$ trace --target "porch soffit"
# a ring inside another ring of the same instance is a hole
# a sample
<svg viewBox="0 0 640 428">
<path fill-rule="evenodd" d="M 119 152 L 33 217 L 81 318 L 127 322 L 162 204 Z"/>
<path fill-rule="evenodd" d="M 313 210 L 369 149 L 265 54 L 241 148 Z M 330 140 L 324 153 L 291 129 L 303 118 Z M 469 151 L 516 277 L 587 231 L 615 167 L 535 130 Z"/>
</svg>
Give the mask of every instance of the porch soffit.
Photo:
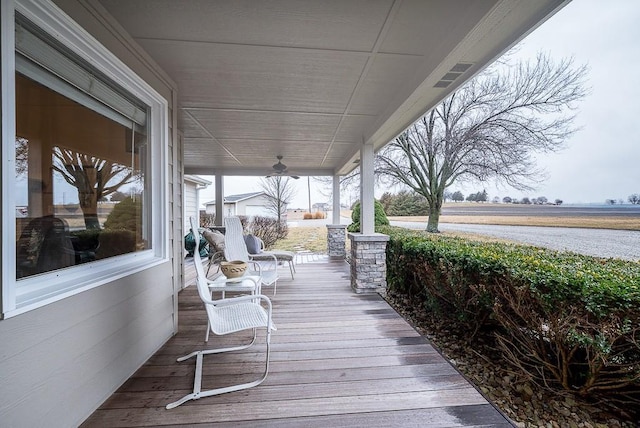
<svg viewBox="0 0 640 428">
<path fill-rule="evenodd" d="M 376 150 L 383 146 L 453 90 L 565 4 L 565 0 L 544 0 L 533 2 L 525 0 L 349 0 L 276 0 L 268 2 L 249 1 L 173 0 L 140 0 L 133 2 L 98 0 L 102 5 L 178 85 L 179 126 L 184 136 L 184 172 L 195 174 L 264 175 L 269 173 L 277 155 L 282 155 L 290 173 L 297 175 L 347 174 L 355 165 L 362 142 L 372 142 Z M 473 64 L 468 70 L 446 88 L 435 88 L 435 84 L 457 63 Z"/>
</svg>

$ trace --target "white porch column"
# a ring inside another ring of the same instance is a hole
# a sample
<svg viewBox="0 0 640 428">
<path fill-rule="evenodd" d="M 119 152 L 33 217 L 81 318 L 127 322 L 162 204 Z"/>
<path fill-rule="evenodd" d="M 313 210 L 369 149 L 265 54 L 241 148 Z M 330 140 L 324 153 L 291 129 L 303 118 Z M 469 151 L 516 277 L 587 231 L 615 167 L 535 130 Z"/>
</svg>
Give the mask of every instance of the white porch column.
<svg viewBox="0 0 640 428">
<path fill-rule="evenodd" d="M 373 166 L 374 155 L 373 144 L 363 144 L 360 150 L 360 187 L 361 219 L 360 217 L 361 233 L 364 235 L 370 235 L 375 232 L 374 217 L 374 164 Z"/>
<path fill-rule="evenodd" d="M 336 225 L 340 224 L 340 213 L 341 209 L 340 202 L 340 175 L 334 175 L 333 178 L 332 207 L 333 205 L 332 218 L 333 224 Z"/>
<path fill-rule="evenodd" d="M 215 174 L 215 207 L 216 213 L 214 222 L 216 226 L 224 226 L 224 177 L 220 174 Z"/>
<path fill-rule="evenodd" d="M 350 252 L 351 278 L 351 287 L 357 293 L 377 292 L 382 294 L 386 293 L 386 246 L 390 236 L 375 232 L 374 213 L 374 153 L 372 144 L 364 144 L 360 151 L 360 169 L 361 188 L 360 199 L 361 203 L 360 226 L 361 233 L 349 233 L 351 248 Z"/>
<path fill-rule="evenodd" d="M 332 201 L 333 205 L 332 214 L 332 224 L 327 224 L 327 251 L 330 258 L 340 259 L 344 259 L 346 255 L 346 225 L 340 225 L 340 176 L 334 174 L 333 179 L 333 194 Z"/>
</svg>

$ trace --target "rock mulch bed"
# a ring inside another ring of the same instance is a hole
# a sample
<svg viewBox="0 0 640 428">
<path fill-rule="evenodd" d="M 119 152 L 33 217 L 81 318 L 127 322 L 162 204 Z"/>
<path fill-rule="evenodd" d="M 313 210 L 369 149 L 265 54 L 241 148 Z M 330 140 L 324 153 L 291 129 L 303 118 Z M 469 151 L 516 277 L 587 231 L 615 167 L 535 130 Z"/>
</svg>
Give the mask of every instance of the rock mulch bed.
<svg viewBox="0 0 640 428">
<path fill-rule="evenodd" d="M 626 421 L 600 407 L 583 402 L 579 402 L 575 397 L 555 395 L 548 391 L 511 373 L 498 358 L 490 337 L 479 338 L 480 345 L 468 346 L 459 334 L 444 323 L 430 317 L 408 297 L 389 293 L 386 298 L 390 305 L 424 336 L 470 381 L 492 402 L 519 427 L 561 428 L 607 428 L 611 427 L 632 428 L 640 425 L 633 422 Z"/>
</svg>

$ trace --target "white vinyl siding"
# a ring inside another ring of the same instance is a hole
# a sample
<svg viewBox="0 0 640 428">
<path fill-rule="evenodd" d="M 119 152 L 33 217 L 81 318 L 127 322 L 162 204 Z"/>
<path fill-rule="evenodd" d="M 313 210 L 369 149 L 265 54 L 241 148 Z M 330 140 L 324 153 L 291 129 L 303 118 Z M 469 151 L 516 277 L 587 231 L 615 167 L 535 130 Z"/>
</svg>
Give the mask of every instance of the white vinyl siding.
<svg viewBox="0 0 640 428">
<path fill-rule="evenodd" d="M 172 108 L 176 98 L 176 86 L 166 75 L 120 28 L 95 1 L 56 0 L 64 13 L 45 0 L 19 0 L 23 8 L 34 8 L 52 14 L 53 18 L 43 20 L 43 24 L 55 22 L 68 30 L 77 23 L 165 99 L 169 107 L 162 113 L 167 123 L 164 129 L 159 130 L 166 145 L 159 180 L 154 184 L 161 197 L 154 213 L 154 232 L 163 237 L 158 246 L 165 252 L 154 266 L 138 268 L 136 273 L 125 273 L 116 279 L 105 278 L 101 285 L 0 321 L 0 426 L 78 426 L 172 336 L 176 329 L 177 317 L 176 300 L 182 281 L 182 179 L 181 148 L 176 144 L 177 120 Z M 2 21 L 3 49 L 11 36 L 6 24 L 13 17 L 11 0 L 2 0 Z M 6 98 L 14 95 L 3 87 L 3 121 L 15 102 Z M 6 203 L 12 203 L 9 186 L 3 181 L 2 211 L 7 211 Z M 7 68 L 13 65 L 3 50 L 3 85 L 7 84 Z M 96 42 L 90 40 L 88 45 L 97 46 Z M 7 239 L 5 226 L 2 238 Z M 7 269 L 3 263 L 3 277 Z"/>
<path fill-rule="evenodd" d="M 198 222 L 199 220 L 199 215 L 197 206 L 197 195 L 196 184 L 192 182 L 185 181 L 184 188 L 184 218 L 183 220 L 185 233 L 190 229 L 189 220 L 190 217 L 194 216 Z"/>
</svg>

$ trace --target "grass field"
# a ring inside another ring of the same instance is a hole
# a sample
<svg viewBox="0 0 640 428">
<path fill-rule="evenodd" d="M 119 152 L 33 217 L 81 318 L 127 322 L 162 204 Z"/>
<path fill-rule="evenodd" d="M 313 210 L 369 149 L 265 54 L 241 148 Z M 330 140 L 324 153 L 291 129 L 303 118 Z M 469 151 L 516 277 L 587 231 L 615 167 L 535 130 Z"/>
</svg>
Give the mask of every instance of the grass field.
<svg viewBox="0 0 640 428">
<path fill-rule="evenodd" d="M 290 227 L 287 239 L 277 241 L 275 248 L 288 251 L 299 252 L 326 253 L 327 249 L 327 228 L 323 226 L 316 227 Z"/>
</svg>

